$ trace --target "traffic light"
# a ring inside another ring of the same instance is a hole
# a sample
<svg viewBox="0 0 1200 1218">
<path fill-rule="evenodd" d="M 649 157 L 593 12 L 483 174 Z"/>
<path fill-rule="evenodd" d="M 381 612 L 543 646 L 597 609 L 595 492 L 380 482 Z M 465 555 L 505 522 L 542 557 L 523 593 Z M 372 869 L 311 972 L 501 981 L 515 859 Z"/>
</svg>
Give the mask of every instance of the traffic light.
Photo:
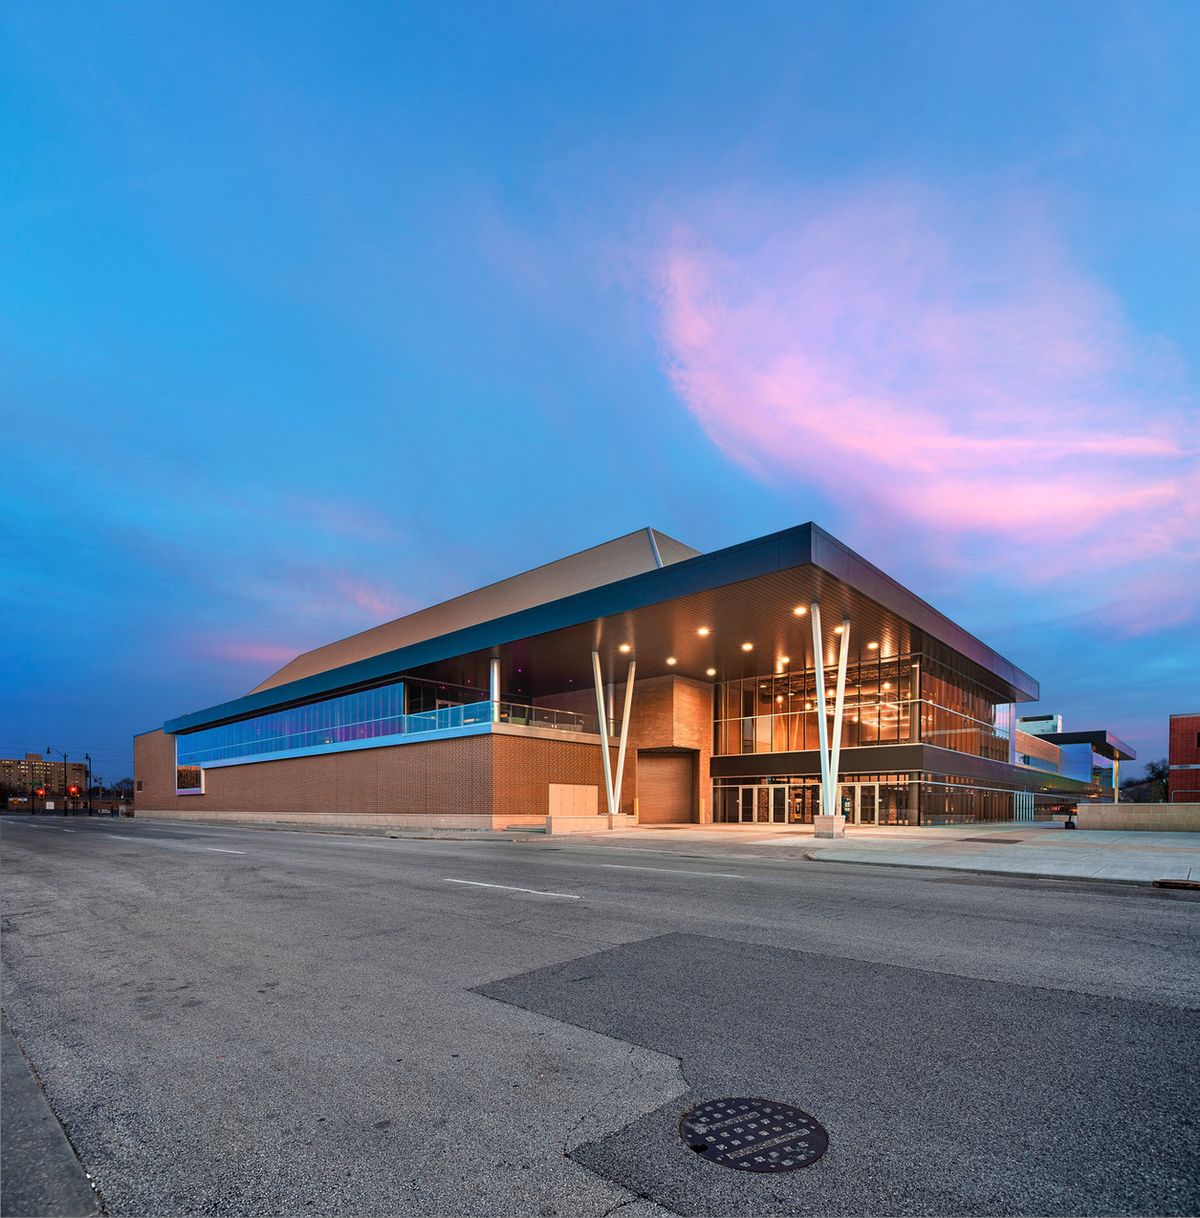
<svg viewBox="0 0 1200 1218">
<path fill-rule="evenodd" d="M 80 792 L 80 788 L 76 785 L 73 784 L 68 787 L 69 794 L 73 797 L 78 796 Z"/>
<path fill-rule="evenodd" d="M 35 790 L 35 795 L 39 798 L 44 798 L 46 794 L 45 788 L 40 787 Z"/>
</svg>

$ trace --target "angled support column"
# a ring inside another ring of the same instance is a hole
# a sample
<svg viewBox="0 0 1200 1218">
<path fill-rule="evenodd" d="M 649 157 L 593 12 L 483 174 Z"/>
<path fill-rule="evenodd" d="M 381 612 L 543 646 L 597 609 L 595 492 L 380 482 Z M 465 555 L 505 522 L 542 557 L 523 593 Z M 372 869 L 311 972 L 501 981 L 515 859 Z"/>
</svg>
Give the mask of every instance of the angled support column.
<svg viewBox="0 0 1200 1218">
<path fill-rule="evenodd" d="M 819 602 L 813 602 L 810 606 L 810 615 L 812 627 L 818 716 L 818 737 L 821 773 L 821 805 L 823 815 L 833 815 L 830 795 L 828 736 L 822 630 Z"/>
<path fill-rule="evenodd" d="M 631 659 L 629 664 L 620 734 L 620 740 L 614 786 L 614 801 L 613 814 L 620 813 L 624 765 L 625 761 L 634 682 L 637 661 Z"/>
<path fill-rule="evenodd" d="M 833 790 L 829 815 L 837 815 L 837 796 L 840 771 L 840 757 L 843 717 L 844 698 L 850 629 L 850 618 L 843 618 L 837 675 L 833 733 L 830 762 L 831 783 Z"/>
<path fill-rule="evenodd" d="M 606 713 L 604 685 L 602 677 L 599 651 L 592 650 L 592 657 L 600 739 L 600 743 L 608 814 L 615 815 L 613 782 L 608 743 L 608 722 Z"/>
</svg>

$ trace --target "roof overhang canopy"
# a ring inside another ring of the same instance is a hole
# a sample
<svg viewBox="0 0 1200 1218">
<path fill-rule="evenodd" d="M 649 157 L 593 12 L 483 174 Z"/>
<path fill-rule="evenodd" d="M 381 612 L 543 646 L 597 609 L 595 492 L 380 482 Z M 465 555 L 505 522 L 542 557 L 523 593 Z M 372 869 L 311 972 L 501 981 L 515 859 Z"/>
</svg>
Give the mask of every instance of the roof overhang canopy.
<svg viewBox="0 0 1200 1218">
<path fill-rule="evenodd" d="M 1077 744 L 1089 744 L 1094 752 L 1111 760 L 1136 760 L 1136 751 L 1131 747 L 1104 729 L 1098 730 L 1039 734 L 1039 738 L 1058 746 Z"/>
<path fill-rule="evenodd" d="M 673 674 L 709 682 L 772 672 L 785 655 L 792 670 L 811 665 L 813 645 L 809 615 L 796 616 L 794 608 L 820 602 L 827 659 L 833 654 L 835 625 L 850 618 L 850 659 L 920 652 L 953 665 L 986 689 L 998 703 L 1037 700 L 1040 688 L 1033 678 L 812 523 L 706 554 L 256 693 L 166 722 L 166 732 L 186 731 L 409 675 L 486 689 L 490 658 L 501 658 L 504 692 L 534 698 L 591 684 L 591 650 L 599 650 L 607 678 L 623 680 L 627 654 L 637 659 L 639 678 Z"/>
</svg>

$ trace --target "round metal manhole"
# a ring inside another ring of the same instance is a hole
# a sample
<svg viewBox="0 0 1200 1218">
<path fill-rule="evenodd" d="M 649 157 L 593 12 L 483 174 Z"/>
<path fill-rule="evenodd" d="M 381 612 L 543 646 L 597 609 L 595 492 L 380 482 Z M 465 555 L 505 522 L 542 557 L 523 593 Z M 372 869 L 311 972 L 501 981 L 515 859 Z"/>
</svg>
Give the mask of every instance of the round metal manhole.
<svg viewBox="0 0 1200 1218">
<path fill-rule="evenodd" d="M 791 1105 L 763 1099 L 738 1097 L 706 1101 L 685 1112 L 679 1122 L 680 1136 L 692 1151 L 708 1161 L 739 1170 L 757 1172 L 774 1172 L 794 1170 L 811 1165 L 825 1153 L 829 1141 L 827 1131 L 814 1117 Z"/>
</svg>

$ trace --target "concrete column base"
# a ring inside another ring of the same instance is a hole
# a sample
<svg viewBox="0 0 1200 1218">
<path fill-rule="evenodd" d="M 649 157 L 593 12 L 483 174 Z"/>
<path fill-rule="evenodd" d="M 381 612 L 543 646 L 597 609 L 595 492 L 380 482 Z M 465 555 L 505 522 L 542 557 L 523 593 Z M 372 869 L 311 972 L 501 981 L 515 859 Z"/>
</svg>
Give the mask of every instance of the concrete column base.
<svg viewBox="0 0 1200 1218">
<path fill-rule="evenodd" d="M 837 838 L 844 837 L 846 819 L 844 815 L 816 815 L 814 819 L 814 836 L 820 838 Z"/>
</svg>

